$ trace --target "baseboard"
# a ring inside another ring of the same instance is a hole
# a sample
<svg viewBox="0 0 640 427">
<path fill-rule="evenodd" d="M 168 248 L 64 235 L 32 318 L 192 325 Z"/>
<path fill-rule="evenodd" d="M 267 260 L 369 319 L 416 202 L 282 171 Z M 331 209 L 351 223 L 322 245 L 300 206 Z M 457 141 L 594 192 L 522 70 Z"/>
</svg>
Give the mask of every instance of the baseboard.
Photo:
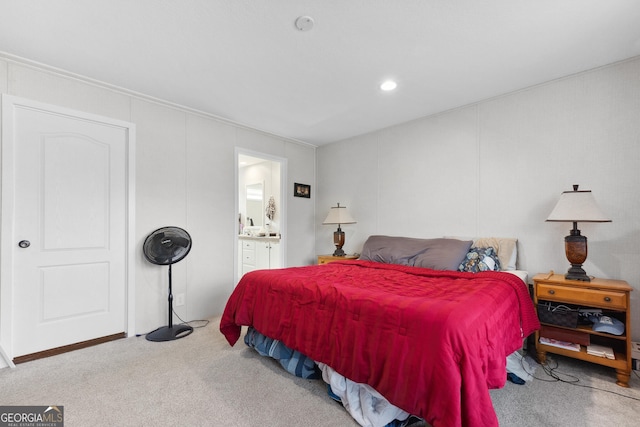
<svg viewBox="0 0 640 427">
<path fill-rule="evenodd" d="M 13 359 L 13 363 L 18 364 L 56 355 L 80 349 L 89 347 L 107 342 L 116 340 L 121 338 L 125 338 L 125 332 L 120 333 L 94 339 L 68 345 L 42 351 L 21 356 L 16 357 Z"/>
</svg>

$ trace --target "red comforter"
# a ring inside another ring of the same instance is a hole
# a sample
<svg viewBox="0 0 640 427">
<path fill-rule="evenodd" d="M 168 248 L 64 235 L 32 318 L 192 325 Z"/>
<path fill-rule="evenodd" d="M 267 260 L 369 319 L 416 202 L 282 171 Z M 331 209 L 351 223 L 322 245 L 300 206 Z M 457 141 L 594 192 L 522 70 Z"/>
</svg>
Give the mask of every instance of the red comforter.
<svg viewBox="0 0 640 427">
<path fill-rule="evenodd" d="M 392 403 L 408 412 L 424 417 L 433 427 L 474 426 L 498 426 L 488 389 L 502 387 L 506 380 L 506 356 L 521 347 L 523 339 L 540 326 L 526 287 L 520 279 L 508 273 L 490 272 L 472 274 L 376 263 L 367 261 L 341 261 L 325 265 L 254 271 L 244 276 L 230 297 L 221 320 L 220 329 L 232 346 L 239 339 L 242 325 L 251 325 L 266 336 L 276 339 L 317 361 L 325 363 L 349 379 L 372 386 Z"/>
</svg>

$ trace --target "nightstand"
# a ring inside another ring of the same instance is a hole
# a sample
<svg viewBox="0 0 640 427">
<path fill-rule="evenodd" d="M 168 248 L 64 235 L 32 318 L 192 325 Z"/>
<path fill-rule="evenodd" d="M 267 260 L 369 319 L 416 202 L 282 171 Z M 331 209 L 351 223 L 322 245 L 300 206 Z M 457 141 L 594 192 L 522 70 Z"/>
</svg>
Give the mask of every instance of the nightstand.
<svg viewBox="0 0 640 427">
<path fill-rule="evenodd" d="M 622 321 L 626 325 L 623 335 L 617 335 L 593 331 L 591 325 L 578 324 L 575 328 L 541 322 L 543 327 L 551 327 L 582 338 L 591 344 L 602 345 L 613 349 L 615 360 L 588 354 L 586 345 L 581 345 L 578 351 L 561 348 L 540 343 L 540 331 L 536 331 L 535 335 L 537 356 L 540 363 L 544 363 L 546 359 L 546 353 L 554 353 L 610 367 L 616 369 L 617 385 L 627 388 L 631 370 L 631 336 L 630 293 L 632 289 L 626 281 L 594 278 L 589 282 L 564 279 L 564 275 L 548 273 L 549 274 L 538 274 L 533 278 L 534 284 L 534 303 L 537 308 L 539 304 L 546 302 L 557 304 L 566 304 L 584 309 L 593 308 L 602 310 L 602 314 Z"/>
<path fill-rule="evenodd" d="M 334 261 L 345 260 L 354 260 L 359 258 L 359 255 L 347 255 L 343 256 L 323 255 L 318 255 L 317 259 L 317 263 L 318 265 L 322 264 L 326 264 Z"/>
</svg>

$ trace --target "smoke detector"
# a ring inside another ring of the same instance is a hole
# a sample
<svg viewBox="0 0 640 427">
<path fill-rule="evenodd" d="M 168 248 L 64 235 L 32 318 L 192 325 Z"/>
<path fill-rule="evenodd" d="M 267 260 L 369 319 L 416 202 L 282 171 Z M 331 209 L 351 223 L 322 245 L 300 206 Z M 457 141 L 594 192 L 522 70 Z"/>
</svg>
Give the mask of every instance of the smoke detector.
<svg viewBox="0 0 640 427">
<path fill-rule="evenodd" d="M 309 16 L 299 16 L 295 21 L 295 25 L 298 30 L 303 31 L 308 31 L 312 29 L 314 25 L 314 19 Z"/>
</svg>

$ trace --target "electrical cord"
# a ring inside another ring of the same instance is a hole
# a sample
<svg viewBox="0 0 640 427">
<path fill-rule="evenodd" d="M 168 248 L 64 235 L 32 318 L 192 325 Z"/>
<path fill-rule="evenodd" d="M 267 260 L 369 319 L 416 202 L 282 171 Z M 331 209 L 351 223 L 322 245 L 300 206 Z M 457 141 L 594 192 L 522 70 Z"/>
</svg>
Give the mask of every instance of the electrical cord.
<svg viewBox="0 0 640 427">
<path fill-rule="evenodd" d="M 579 378 L 573 375 L 567 374 L 560 372 L 556 372 L 559 366 L 558 362 L 550 358 L 547 358 L 551 361 L 555 362 L 555 366 L 550 366 L 548 361 L 542 364 L 541 365 L 544 371 L 548 376 L 552 378 L 551 380 L 547 379 L 539 378 L 534 376 L 534 378 L 541 381 L 550 382 L 562 382 L 570 384 L 576 384 L 580 381 Z M 560 376 L 563 375 L 570 379 L 564 379 Z"/>
<path fill-rule="evenodd" d="M 185 324 L 190 326 L 194 328 L 195 329 L 204 327 L 208 325 L 209 324 L 209 320 L 203 319 L 199 320 L 185 321 L 179 316 L 173 308 L 172 307 L 172 311 L 175 316 L 183 323 L 180 324 Z M 196 322 L 198 322 L 203 323 L 196 326 L 195 326 L 191 324 Z"/>
<path fill-rule="evenodd" d="M 521 367 L 530 375 L 537 380 L 545 382 L 562 382 L 574 386 L 605 392 L 640 402 L 640 398 L 630 396 L 617 392 L 596 387 L 587 385 L 579 384 L 580 380 L 577 376 L 560 372 L 558 371 L 559 363 L 557 360 L 550 358 L 547 354 L 547 362 L 540 364 L 547 375 L 553 379 L 548 379 L 536 377 L 533 373 L 528 372 L 523 362 L 524 357 L 521 360 Z M 555 366 L 550 366 L 549 361 L 555 362 Z M 636 372 L 632 371 L 636 377 L 640 378 Z M 565 377 L 570 379 L 565 379 L 561 378 L 561 375 Z"/>
</svg>

